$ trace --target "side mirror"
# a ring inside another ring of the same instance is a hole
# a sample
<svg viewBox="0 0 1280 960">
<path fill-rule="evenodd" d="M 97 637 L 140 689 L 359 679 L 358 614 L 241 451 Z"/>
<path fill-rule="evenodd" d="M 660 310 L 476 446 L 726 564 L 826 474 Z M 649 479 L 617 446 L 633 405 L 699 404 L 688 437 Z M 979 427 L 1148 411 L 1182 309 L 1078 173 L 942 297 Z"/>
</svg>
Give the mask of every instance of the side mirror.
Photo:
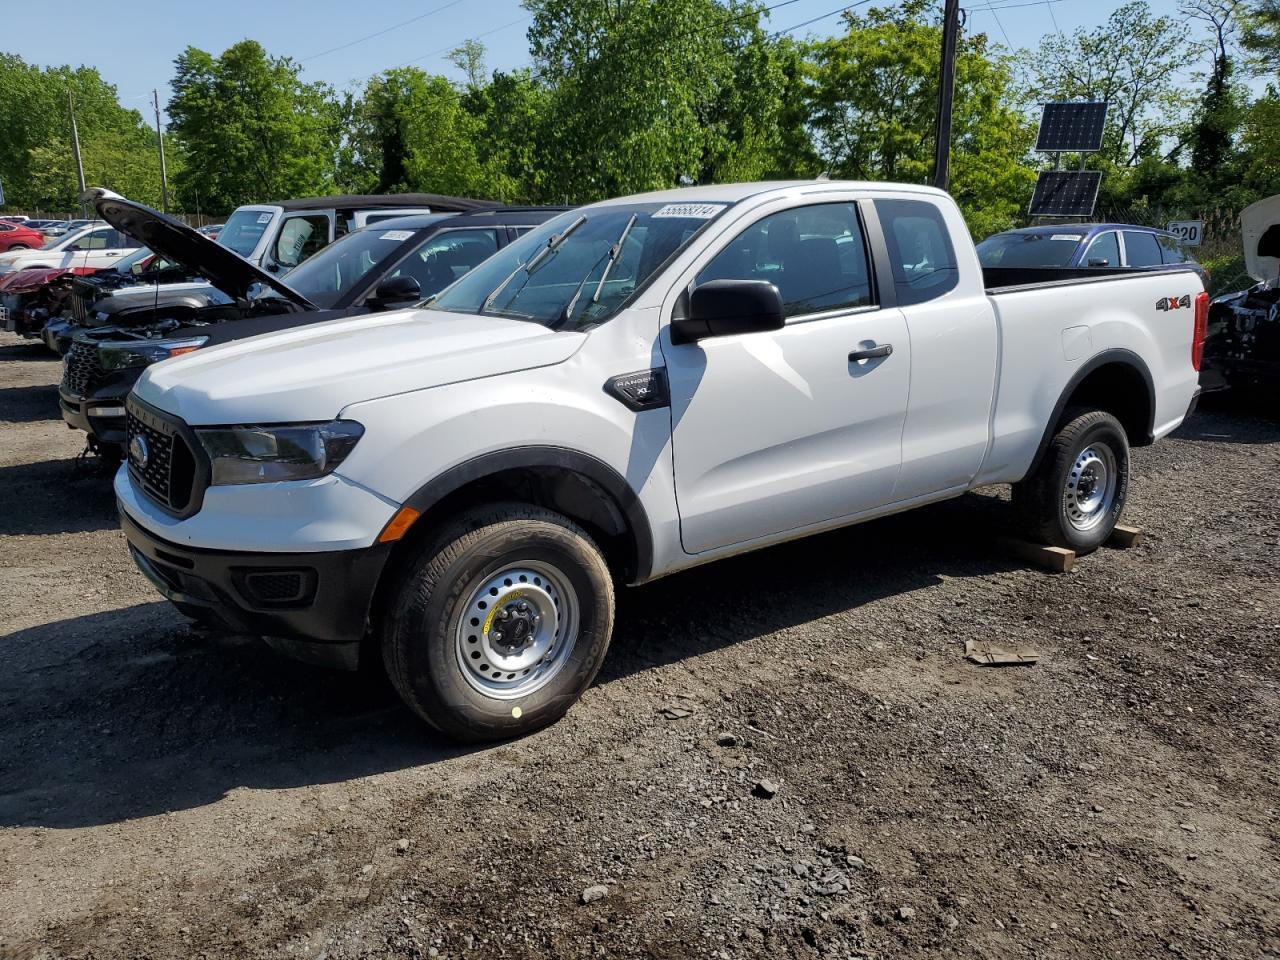
<svg viewBox="0 0 1280 960">
<path fill-rule="evenodd" d="M 1089 257 L 1087 264 L 1090 267 L 1105 267 L 1110 265 L 1109 259 L 1104 257 Z"/>
<path fill-rule="evenodd" d="M 414 303 L 422 299 L 419 282 L 412 277 L 403 275 L 384 280 L 376 288 L 370 300 L 371 304 L 379 306 L 388 306 Z"/>
<path fill-rule="evenodd" d="M 672 343 L 689 343 L 704 338 L 781 329 L 785 323 L 782 300 L 776 286 L 768 281 L 721 279 L 710 281 L 695 288 L 689 298 L 688 316 L 671 320 Z"/>
</svg>

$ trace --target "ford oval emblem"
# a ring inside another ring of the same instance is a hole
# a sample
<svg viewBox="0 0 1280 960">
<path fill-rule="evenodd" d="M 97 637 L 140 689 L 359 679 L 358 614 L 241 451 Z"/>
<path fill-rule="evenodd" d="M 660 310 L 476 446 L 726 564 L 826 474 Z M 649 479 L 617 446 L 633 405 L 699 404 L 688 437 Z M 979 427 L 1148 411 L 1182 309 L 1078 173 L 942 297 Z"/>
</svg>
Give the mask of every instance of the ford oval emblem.
<svg viewBox="0 0 1280 960">
<path fill-rule="evenodd" d="M 145 469 L 148 463 L 150 454 L 149 447 L 145 439 L 142 435 L 136 435 L 130 440 L 128 448 L 130 460 L 141 469 Z"/>
</svg>

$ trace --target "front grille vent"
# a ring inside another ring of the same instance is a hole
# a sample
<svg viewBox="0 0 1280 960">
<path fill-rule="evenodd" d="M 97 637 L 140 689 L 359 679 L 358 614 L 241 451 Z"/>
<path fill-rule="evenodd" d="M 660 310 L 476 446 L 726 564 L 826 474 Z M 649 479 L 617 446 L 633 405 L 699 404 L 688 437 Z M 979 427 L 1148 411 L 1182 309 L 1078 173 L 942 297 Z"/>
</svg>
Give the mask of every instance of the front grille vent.
<svg viewBox="0 0 1280 960">
<path fill-rule="evenodd" d="M 129 473 L 134 481 L 148 496 L 170 510 L 179 513 L 186 511 L 196 500 L 197 467 L 194 452 L 179 425 L 167 421 L 142 408 L 131 398 L 126 407 L 126 451 Z"/>
<path fill-rule="evenodd" d="M 62 384 L 65 390 L 74 397 L 85 398 L 105 380 L 105 371 L 100 362 L 96 344 L 77 340 L 73 341 L 64 358 L 64 368 Z"/>
</svg>

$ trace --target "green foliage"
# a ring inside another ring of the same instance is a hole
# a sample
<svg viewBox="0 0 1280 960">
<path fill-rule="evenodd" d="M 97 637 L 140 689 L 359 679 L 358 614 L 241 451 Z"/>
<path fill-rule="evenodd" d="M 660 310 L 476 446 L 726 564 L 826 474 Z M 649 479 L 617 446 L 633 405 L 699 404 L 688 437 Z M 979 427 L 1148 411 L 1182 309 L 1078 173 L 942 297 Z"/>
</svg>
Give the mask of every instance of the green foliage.
<svg viewBox="0 0 1280 960">
<path fill-rule="evenodd" d="M 1257 0 L 1244 16 L 1243 46 L 1253 57 L 1253 65 L 1262 76 L 1276 76 L 1280 59 L 1280 0 Z"/>
<path fill-rule="evenodd" d="M 1185 64 L 1187 46 L 1169 39 L 1186 36 L 1186 27 L 1170 17 L 1153 15 L 1145 0 L 1133 0 L 1114 10 L 1103 24 L 1091 30 L 1077 29 L 1070 37 L 1057 33 L 1047 35 L 1036 52 L 1024 54 L 1019 60 L 1027 79 L 1027 99 L 1032 102 L 1102 100 L 1110 103 L 1102 152 L 1094 159 L 1107 172 L 1131 166 L 1148 157 L 1159 156 L 1168 142 L 1176 142 L 1185 125 L 1195 97 L 1179 84 L 1178 73 Z"/>
<path fill-rule="evenodd" d="M 83 163 L 87 186 L 103 186 L 158 206 L 161 198 L 156 134 L 138 111 L 125 109 L 119 104 L 115 88 L 104 81 L 94 68 L 66 66 L 44 69 L 25 63 L 18 55 L 0 54 L 0 178 L 3 182 L 8 206 L 17 209 L 40 209 L 67 212 L 77 209 L 79 189 L 72 155 L 69 95 L 75 100 Z M 175 151 L 170 164 L 182 163 Z"/>
<path fill-rule="evenodd" d="M 532 52 L 550 91 L 538 152 L 542 176 L 539 193 L 548 198 L 585 201 L 641 190 L 663 188 L 682 182 L 705 182 L 729 178 L 754 179 L 776 168 L 785 77 L 783 61 L 761 27 L 759 7 L 736 0 L 720 3 L 711 0 L 525 0 L 533 19 L 528 33 Z"/>
<path fill-rule="evenodd" d="M 190 46 L 177 59 L 169 109 L 171 134 L 189 156 L 187 166 L 174 178 L 185 206 L 229 211 L 238 204 L 325 193 L 334 189 L 340 112 L 331 91 L 326 85 L 301 81 L 300 66 L 287 58 L 272 58 L 257 41 L 246 40 L 235 44 L 218 57 Z"/>
<path fill-rule="evenodd" d="M 896 8 L 874 8 L 865 14 L 845 13 L 848 29 L 843 35 L 813 44 L 808 51 L 810 120 L 820 156 L 834 177 L 929 183 L 932 177 L 935 117 L 942 27 L 927 14 L 933 5 L 923 0 L 908 0 Z M 953 118 L 951 189 L 976 237 L 1012 226 L 1029 199 L 1034 177 L 1026 165 L 1033 132 L 1015 100 L 1010 59 L 990 51 L 985 34 L 964 35 L 957 49 L 956 84 Z"/>
</svg>

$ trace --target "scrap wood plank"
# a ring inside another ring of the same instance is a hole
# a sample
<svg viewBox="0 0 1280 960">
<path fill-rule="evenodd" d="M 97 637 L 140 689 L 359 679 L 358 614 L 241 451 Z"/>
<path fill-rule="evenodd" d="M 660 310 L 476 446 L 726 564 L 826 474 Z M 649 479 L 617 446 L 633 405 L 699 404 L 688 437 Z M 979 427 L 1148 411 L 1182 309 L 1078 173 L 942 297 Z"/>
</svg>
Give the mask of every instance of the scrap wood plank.
<svg viewBox="0 0 1280 960">
<path fill-rule="evenodd" d="M 1009 538 L 1001 538 L 998 542 L 1001 547 L 1019 558 L 1053 572 L 1067 573 L 1073 570 L 1076 558 L 1075 551 L 1068 549 Z"/>
<path fill-rule="evenodd" d="M 1117 524 L 1107 542 L 1108 546 L 1121 549 L 1133 548 L 1139 545 L 1143 538 L 1143 528 L 1134 526 Z"/>
<path fill-rule="evenodd" d="M 965 646 L 965 656 L 967 660 L 982 666 L 1028 666 L 1036 664 L 1040 658 L 1040 653 L 1030 649 L 992 641 L 979 641 L 967 640 Z"/>
</svg>

